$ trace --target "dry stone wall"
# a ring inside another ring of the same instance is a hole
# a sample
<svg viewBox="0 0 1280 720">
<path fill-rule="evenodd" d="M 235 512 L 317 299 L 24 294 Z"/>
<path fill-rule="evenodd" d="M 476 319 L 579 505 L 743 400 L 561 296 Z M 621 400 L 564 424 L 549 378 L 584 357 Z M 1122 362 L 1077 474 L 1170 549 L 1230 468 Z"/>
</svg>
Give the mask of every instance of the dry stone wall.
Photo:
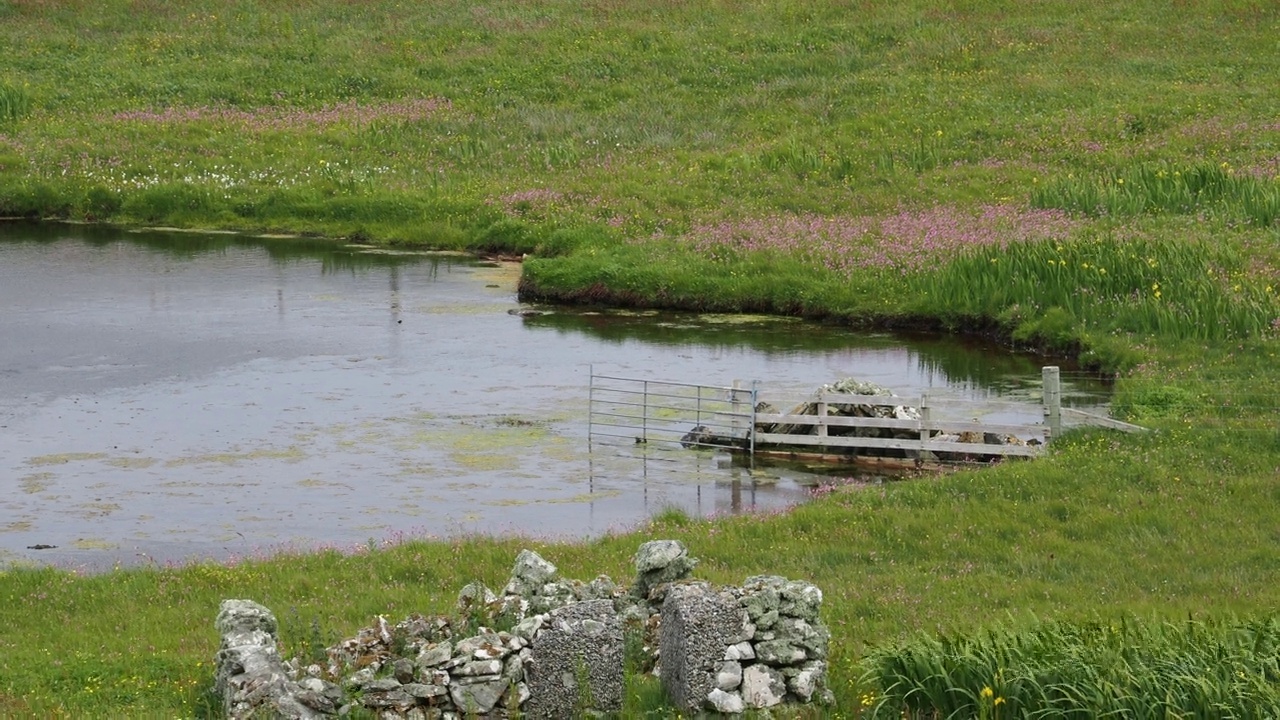
<svg viewBox="0 0 1280 720">
<path fill-rule="evenodd" d="M 826 685 L 827 631 L 819 619 L 822 591 L 810 584 L 772 576 L 750 577 L 741 587 L 719 588 L 689 579 L 697 562 L 678 541 L 662 540 L 643 544 L 635 556 L 636 578 L 628 590 L 603 575 L 588 583 L 561 578 L 556 567 L 530 550 L 521 551 L 501 595 L 476 582 L 461 589 L 454 617 L 414 615 L 393 625 L 381 617 L 370 627 L 328 649 L 324 663 L 282 662 L 277 651 L 276 620 L 268 608 L 246 600 L 225 600 L 215 625 L 223 638 L 216 665 L 216 687 L 229 718 L 270 717 L 311 719 L 348 714 L 359 706 L 383 719 L 450 720 L 465 718 L 555 718 L 614 713 L 622 708 L 627 646 L 639 653 L 629 663 L 657 674 L 673 704 L 683 709 L 731 714 L 788 703 L 831 702 Z"/>
</svg>

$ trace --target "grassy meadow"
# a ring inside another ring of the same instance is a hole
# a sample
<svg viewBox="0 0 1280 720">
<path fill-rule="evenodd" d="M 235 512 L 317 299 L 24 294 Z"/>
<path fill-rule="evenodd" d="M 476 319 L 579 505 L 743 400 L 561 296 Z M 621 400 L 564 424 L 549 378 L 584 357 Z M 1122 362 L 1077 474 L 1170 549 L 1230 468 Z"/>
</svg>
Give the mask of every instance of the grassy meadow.
<svg viewBox="0 0 1280 720">
<path fill-rule="evenodd" d="M 686 3 L 630 0 L 415 3 L 329 0 L 0 0 L 0 216 L 309 234 L 527 256 L 520 290 L 525 299 L 802 315 L 859 326 L 978 333 L 1075 357 L 1117 377 L 1114 414 L 1155 430 L 1138 436 L 1086 430 L 1063 437 L 1047 459 L 871 487 L 835 484 L 807 505 L 779 515 L 694 519 L 670 511 L 632 532 L 567 546 L 529 539 L 400 540 L 337 552 L 83 575 L 59 569 L 0 570 L 0 717 L 217 717 L 211 697 L 214 617 L 221 598 L 251 597 L 277 612 L 287 653 L 308 655 L 384 615 L 447 611 L 466 581 L 502 584 L 520 547 L 532 546 L 572 577 L 630 578 L 629 555 L 648 538 L 681 538 L 702 561 L 698 576 L 727 584 L 761 572 L 811 579 L 825 590 L 837 717 L 1007 717 L 1062 697 L 1095 711 L 1131 709 L 1123 695 L 1168 689 L 1165 717 L 1248 717 L 1280 707 L 1275 625 L 1280 599 L 1280 48 L 1280 6 L 1266 0 L 863 2 Z M 626 714 L 664 716 L 650 683 L 632 682 Z"/>
</svg>

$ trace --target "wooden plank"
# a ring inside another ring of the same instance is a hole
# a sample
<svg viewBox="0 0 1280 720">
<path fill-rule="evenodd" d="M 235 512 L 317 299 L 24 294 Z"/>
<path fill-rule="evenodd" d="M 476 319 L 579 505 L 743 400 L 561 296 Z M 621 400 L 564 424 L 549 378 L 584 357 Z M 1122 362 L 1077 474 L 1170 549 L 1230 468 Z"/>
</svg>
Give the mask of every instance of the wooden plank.
<svg viewBox="0 0 1280 720">
<path fill-rule="evenodd" d="M 828 416 L 825 420 L 827 425 L 834 427 L 859 427 L 883 429 L 894 429 L 910 431 L 926 430 L 950 433 L 969 432 L 991 432 L 996 433 L 1042 435 L 1045 426 L 1037 424 L 1001 424 L 961 421 L 937 420 L 927 426 L 923 421 L 839 416 Z M 756 416 L 757 424 L 806 425 L 820 425 L 819 416 L 807 415 L 760 414 Z"/>
<path fill-rule="evenodd" d="M 907 450 L 993 455 L 1038 456 L 1044 451 L 1038 446 L 1001 445 L 978 443 L 966 443 L 931 441 L 923 442 L 916 439 L 868 438 L 849 436 L 831 436 L 824 438 L 811 435 L 788 435 L 768 433 L 758 433 L 755 438 L 757 446 L 765 444 Z"/>
<path fill-rule="evenodd" d="M 870 418 L 843 416 L 827 416 L 821 419 L 815 415 L 758 414 L 756 418 L 757 425 L 764 424 L 775 424 L 817 425 L 824 424 L 834 427 L 861 427 L 891 429 L 916 430 L 919 428 L 919 420 L 901 420 L 889 418 Z"/>
<path fill-rule="evenodd" d="M 777 406 L 795 406 L 803 404 L 824 401 L 829 405 L 846 405 L 853 404 L 887 406 L 901 406 L 919 408 L 923 401 L 917 397 L 848 395 L 837 393 L 823 393 L 800 397 L 771 398 L 765 397 L 759 398 Z M 966 410 L 966 415 L 979 415 L 997 412 L 1022 412 L 1041 413 L 1042 405 L 1029 401 L 1025 402 L 1002 400 L 952 398 L 932 396 L 928 396 L 928 405 L 936 410 L 948 409 Z"/>
<path fill-rule="evenodd" d="M 1121 430 L 1127 432 L 1144 432 L 1149 430 L 1148 428 L 1128 423 L 1097 414 L 1070 408 L 1063 408 L 1061 413 L 1085 420 L 1091 424 L 1111 429 Z"/>
</svg>

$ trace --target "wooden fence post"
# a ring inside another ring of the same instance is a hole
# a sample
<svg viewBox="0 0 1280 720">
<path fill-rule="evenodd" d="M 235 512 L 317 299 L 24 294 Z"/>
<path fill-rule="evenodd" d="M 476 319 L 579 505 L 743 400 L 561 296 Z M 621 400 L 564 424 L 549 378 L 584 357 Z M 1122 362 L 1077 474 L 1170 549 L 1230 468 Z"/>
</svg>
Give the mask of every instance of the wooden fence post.
<svg viewBox="0 0 1280 720">
<path fill-rule="evenodd" d="M 1051 441 L 1060 436 L 1062 430 L 1061 417 L 1061 391 L 1059 366 L 1047 366 L 1042 368 L 1043 399 L 1045 423 L 1047 427 L 1047 441 Z"/>
</svg>

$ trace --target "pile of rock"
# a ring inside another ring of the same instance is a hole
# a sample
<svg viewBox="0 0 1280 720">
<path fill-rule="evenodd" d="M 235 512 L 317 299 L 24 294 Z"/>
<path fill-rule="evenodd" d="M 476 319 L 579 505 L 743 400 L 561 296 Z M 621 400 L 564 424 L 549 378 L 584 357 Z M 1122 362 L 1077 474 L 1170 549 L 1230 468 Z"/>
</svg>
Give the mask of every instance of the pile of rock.
<svg viewBox="0 0 1280 720">
<path fill-rule="evenodd" d="M 364 708 L 385 719 L 452 720 L 467 717 L 558 718 L 621 710 L 628 634 L 644 657 L 630 658 L 633 666 L 653 668 L 678 706 L 734 713 L 784 702 L 826 701 L 825 682 L 827 632 L 818 619 L 822 593 L 811 584 L 774 577 L 751 577 L 742 587 L 718 590 L 688 579 L 697 563 L 681 542 L 665 540 L 645 543 L 635 555 L 636 579 L 628 593 L 603 575 L 588 583 L 560 578 L 556 567 L 530 550 L 520 552 L 501 597 L 477 582 L 461 589 L 455 618 L 412 616 L 393 626 L 380 616 L 374 625 L 328 649 L 326 663 L 281 662 L 276 649 L 276 621 L 268 609 L 246 600 L 225 600 L 216 624 L 223 638 L 217 664 L 217 688 L 229 717 L 320 718 Z"/>
<path fill-rule="evenodd" d="M 860 417 L 905 420 L 919 420 L 922 416 L 917 408 L 894 402 L 897 397 L 887 388 L 868 382 L 859 381 L 853 378 L 846 378 L 836 382 L 821 386 L 815 393 L 814 397 L 832 393 L 885 398 L 884 402 L 866 402 L 848 403 L 828 402 L 826 412 L 828 416 Z M 850 434 L 862 437 L 910 438 L 919 436 L 916 432 L 883 428 L 846 428 L 838 426 L 832 426 L 827 429 L 830 435 Z M 816 432 L 816 426 L 795 424 L 758 425 L 759 432 L 786 434 L 811 434 Z M 818 415 L 818 404 L 816 400 L 800 403 L 787 414 L 794 415 Z M 765 402 L 755 408 L 758 414 L 777 414 L 776 410 Z"/>
</svg>

